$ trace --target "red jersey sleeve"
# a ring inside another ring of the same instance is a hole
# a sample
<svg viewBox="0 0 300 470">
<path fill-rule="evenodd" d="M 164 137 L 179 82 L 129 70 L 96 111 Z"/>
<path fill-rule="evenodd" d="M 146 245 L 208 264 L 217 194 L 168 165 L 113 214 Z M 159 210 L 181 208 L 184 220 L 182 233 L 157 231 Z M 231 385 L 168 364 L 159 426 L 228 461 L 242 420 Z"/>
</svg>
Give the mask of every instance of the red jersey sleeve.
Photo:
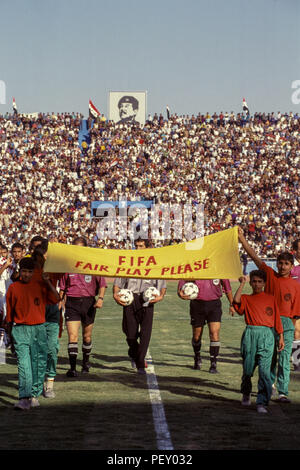
<svg viewBox="0 0 300 470">
<path fill-rule="evenodd" d="M 54 305 L 58 303 L 59 301 L 55 295 L 52 291 L 47 291 L 46 298 L 46 304 L 49 304 Z"/>
<path fill-rule="evenodd" d="M 269 266 L 265 263 L 263 262 L 261 265 L 260 269 L 266 273 L 267 277 L 265 288 L 265 292 L 273 295 L 277 293 L 276 279 L 277 277 L 275 271 Z"/>
<path fill-rule="evenodd" d="M 274 312 L 275 316 L 274 323 L 274 327 L 277 333 L 279 334 L 283 333 L 283 327 L 280 315 L 280 311 L 279 310 L 278 305 L 275 298 L 274 299 Z"/>
<path fill-rule="evenodd" d="M 245 305 L 243 301 L 243 296 L 241 296 L 241 301 L 242 302 L 238 303 L 234 301 L 233 302 L 233 306 L 235 310 L 239 315 L 243 315 L 245 311 Z"/>
</svg>

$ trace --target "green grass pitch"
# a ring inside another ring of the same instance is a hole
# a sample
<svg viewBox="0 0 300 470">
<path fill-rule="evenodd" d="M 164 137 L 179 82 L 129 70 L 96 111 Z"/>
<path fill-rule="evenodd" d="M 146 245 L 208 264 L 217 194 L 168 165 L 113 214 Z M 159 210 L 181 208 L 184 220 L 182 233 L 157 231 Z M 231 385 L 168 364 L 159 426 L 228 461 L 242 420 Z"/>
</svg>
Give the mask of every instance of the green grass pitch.
<svg viewBox="0 0 300 470">
<path fill-rule="evenodd" d="M 203 334 L 202 349 L 203 364 L 201 371 L 192 370 L 193 356 L 188 308 L 188 302 L 182 301 L 176 294 L 177 282 L 169 282 L 166 296 L 163 302 L 156 305 L 153 330 L 149 351 L 152 358 L 169 431 L 174 450 L 300 450 L 300 407 L 299 374 L 291 372 L 290 397 L 293 403 L 284 405 L 271 401 L 268 415 L 258 415 L 255 404 L 257 381 L 257 371 L 253 378 L 253 405 L 249 408 L 243 408 L 240 404 L 241 361 L 239 352 L 240 340 L 244 327 L 244 319 L 238 316 L 231 317 L 228 313 L 228 301 L 224 295 L 221 334 L 221 348 L 217 375 L 209 374 L 209 340 L 207 326 Z M 0 401 L 1 429 L 0 450 L 157 450 L 157 443 L 146 377 L 140 376 L 132 369 L 127 356 L 127 345 L 121 329 L 122 309 L 112 299 L 112 285 L 110 281 L 103 309 L 98 310 L 93 334 L 92 367 L 89 374 L 73 379 L 65 377 L 68 366 L 66 329 L 62 334 L 55 385 L 56 399 L 40 399 L 41 407 L 25 412 L 14 410 L 13 405 L 17 399 L 17 370 L 15 358 L 7 352 L 6 364 L 0 366 Z M 232 282 L 233 292 L 237 289 L 237 282 Z M 80 366 L 81 352 L 78 361 Z"/>
</svg>

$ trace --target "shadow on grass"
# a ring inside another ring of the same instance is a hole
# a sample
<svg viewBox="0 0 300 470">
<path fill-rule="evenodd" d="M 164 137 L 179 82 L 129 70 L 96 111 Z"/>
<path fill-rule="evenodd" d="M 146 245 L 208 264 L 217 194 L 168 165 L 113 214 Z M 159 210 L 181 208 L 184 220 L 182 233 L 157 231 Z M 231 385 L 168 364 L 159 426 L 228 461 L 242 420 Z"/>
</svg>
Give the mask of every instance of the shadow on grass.
<svg viewBox="0 0 300 470">
<path fill-rule="evenodd" d="M 80 375 L 81 378 L 85 378 L 87 381 L 89 377 L 102 370 L 106 371 L 107 370 L 124 372 L 128 372 L 130 364 L 129 360 L 127 356 L 109 356 L 96 354 L 92 354 L 91 357 L 90 364 L 91 368 L 89 373 L 87 374 Z M 59 374 L 59 371 L 65 369 L 66 373 L 69 368 L 69 362 L 68 358 L 64 357 L 58 357 L 57 370 Z M 82 366 L 82 359 L 79 355 L 77 363 L 77 370 L 80 371 Z M 70 381 L 70 378 L 67 377 L 58 375 L 57 380 L 66 381 Z M 120 365 L 120 362 L 124 362 L 128 364 L 125 366 Z M 112 365 L 105 365 L 104 362 L 106 362 Z M 115 366 L 112 364 L 119 364 Z"/>
<path fill-rule="evenodd" d="M 150 402 L 147 398 L 133 403 L 129 399 L 126 403 L 121 400 L 112 402 L 99 400 L 87 403 L 80 402 L 75 395 L 72 403 L 64 404 L 42 398 L 40 407 L 26 412 L 18 411 L 10 407 L 2 411 L 1 418 L 5 426 L 5 439 L 0 439 L 0 449 L 25 450 L 115 450 L 157 450 L 157 443 Z M 165 404 L 166 417 L 174 449 L 213 450 L 229 449 L 233 450 L 300 449 L 300 439 L 295 427 L 297 423 L 275 414 L 259 417 L 254 404 L 245 410 L 238 402 L 231 399 L 211 397 L 208 401 L 206 396 L 199 395 L 199 400 L 174 400 Z M 280 425 L 281 432 L 273 432 Z"/>
<path fill-rule="evenodd" d="M 146 376 L 140 376 L 131 366 L 127 356 L 108 356 L 96 354 L 92 358 L 98 361 L 102 359 L 102 363 L 91 361 L 91 368 L 89 374 L 80 374 L 79 377 L 71 380 L 75 382 L 78 380 L 83 381 L 117 382 L 129 388 L 138 388 L 143 389 L 148 388 Z M 229 384 L 224 383 L 220 385 L 215 380 L 216 376 L 209 375 L 213 378 L 205 378 L 199 375 L 199 371 L 195 371 L 190 375 L 169 376 L 160 374 L 156 374 L 160 390 L 165 390 L 176 395 L 187 396 L 201 398 L 205 398 L 210 400 L 215 398 L 219 400 L 219 396 L 210 391 L 201 395 L 198 389 L 196 392 L 195 387 L 200 389 L 201 387 L 219 391 L 224 391 L 237 392 L 237 390 L 228 386 Z M 65 382 L 70 382 L 70 379 L 65 376 L 58 373 L 56 381 Z M 155 366 L 161 366 L 172 367 L 172 363 L 158 362 L 155 361 Z M 69 364 L 67 360 L 61 359 L 59 365 L 64 365 Z M 120 362 L 126 362 L 127 366 L 120 366 Z M 109 365 L 103 364 L 106 360 Z M 188 370 L 193 368 L 188 366 Z M 121 374 L 116 375 L 117 371 Z M 119 365 L 112 366 L 115 363 Z M 177 367 L 183 368 L 183 365 Z"/>
<path fill-rule="evenodd" d="M 155 360 L 155 365 L 159 366 L 176 367 L 180 368 L 185 367 L 189 369 L 193 369 L 194 356 L 192 354 L 188 355 L 186 354 L 170 353 L 166 353 L 168 356 L 182 358 L 190 358 L 190 364 L 183 365 L 182 363 L 179 364 L 175 362 L 164 362 Z M 240 354 L 235 353 L 231 354 L 220 354 L 218 358 L 218 363 L 224 363 L 240 365 L 242 362 Z M 210 356 L 206 354 L 201 353 L 201 358 L 206 361 L 210 361 Z"/>
<path fill-rule="evenodd" d="M 76 394 L 72 403 L 63 404 L 59 403 L 55 404 L 55 399 L 51 400 L 40 398 L 40 406 L 26 411 L 17 410 L 10 406 L 1 411 L 1 419 L 5 427 L 5 433 L 0 441 L 0 450 L 68 450 L 86 450 L 93 449 L 97 450 L 116 449 L 156 449 L 156 437 L 152 419 L 151 406 L 144 403 L 126 403 L 122 402 L 110 403 L 83 403 L 76 399 Z"/>
<path fill-rule="evenodd" d="M 83 382 L 92 383 L 117 383 L 129 389 L 137 389 L 144 390 L 148 389 L 147 376 L 141 376 L 131 367 L 127 357 L 123 356 L 109 357 L 109 365 L 101 364 L 91 361 L 91 368 L 88 374 L 79 373 L 78 377 L 74 378 L 70 378 L 65 375 L 69 365 L 67 358 L 59 358 L 57 369 L 57 375 L 55 379 L 56 383 L 66 383 L 80 386 Z M 209 400 L 223 400 L 216 392 L 227 391 L 236 392 L 236 389 L 232 389 L 225 383 L 220 384 L 213 379 L 193 374 L 189 375 L 179 375 L 175 377 L 166 375 L 157 374 L 156 376 L 161 391 L 168 391 L 169 393 L 183 397 L 190 397 L 201 398 Z M 2 394 L 1 400 L 3 404 L 11 404 L 11 399 L 17 399 L 17 386 L 18 376 L 14 373 L 9 373 L 1 375 L 1 389 L 12 390 L 12 394 L 8 393 Z M 98 361 L 100 357 L 103 361 L 107 359 L 107 356 L 95 355 Z M 120 366 L 120 361 L 127 362 L 128 366 Z M 113 363 L 117 363 L 115 367 L 111 367 Z M 81 369 L 79 364 L 78 370 Z"/>
<path fill-rule="evenodd" d="M 186 367 L 181 365 L 181 374 L 175 376 L 167 375 L 162 374 L 163 370 L 156 370 L 156 377 L 160 391 L 170 393 L 174 398 L 183 399 L 196 398 L 204 402 L 210 403 L 212 402 L 219 403 L 228 402 L 236 404 L 240 394 L 238 387 L 233 387 L 229 377 L 222 373 L 215 375 L 209 374 L 207 370 L 195 371 L 188 373 L 182 373 Z M 57 369 L 57 375 L 55 381 L 59 383 L 67 383 L 72 387 L 80 389 L 82 383 L 90 383 L 113 384 L 117 387 L 120 385 L 129 389 L 137 389 L 143 391 L 149 388 L 147 380 L 150 376 L 140 376 L 131 366 L 127 356 L 112 356 L 96 354 L 92 356 L 90 373 L 86 374 L 81 374 L 76 378 L 70 378 L 66 377 L 66 372 L 70 366 L 67 357 L 59 357 Z M 0 381 L 1 389 L 6 391 L 1 394 L 0 402 L 4 405 L 11 405 L 13 400 L 17 399 L 17 382 L 18 378 L 17 373 L 2 373 Z M 173 364 L 155 362 L 154 366 L 167 366 L 166 373 Z M 298 383 L 300 379 L 300 374 L 291 372 L 293 376 Z M 223 397 L 228 393 L 232 393 L 234 398 L 230 399 Z M 256 379 L 253 379 L 253 390 L 255 394 L 256 383 Z M 184 357 L 189 357 L 183 354 L 173 354 L 173 356 Z M 220 358 L 220 362 L 232 362 L 224 358 Z M 78 361 L 78 371 L 81 366 L 81 361 Z M 209 356 L 208 358 L 207 366 L 209 366 Z M 127 363 L 123 367 L 122 363 Z"/>
<path fill-rule="evenodd" d="M 8 365 L 15 365 L 17 364 L 17 360 L 15 356 L 10 352 L 7 352 L 6 354 L 5 363 Z"/>
<path fill-rule="evenodd" d="M 17 396 L 17 375 L 13 373 L 2 374 L 0 381 L 0 389 L 5 391 L 1 397 L 2 408 L 1 419 L 5 426 L 5 440 L 0 440 L 0 448 L 11 449 L 43 450 L 52 449 L 68 450 L 93 449 L 155 449 L 157 445 L 148 390 L 151 385 L 151 376 L 140 376 L 132 369 L 126 356 L 94 355 L 92 363 L 95 373 L 81 375 L 75 380 L 66 378 L 65 373 L 68 367 L 68 358 L 59 358 L 57 382 L 68 382 L 68 385 L 58 384 L 57 399 L 51 400 L 40 398 L 41 406 L 24 413 L 14 410 L 12 406 Z M 161 393 L 168 423 L 175 449 L 295 449 L 300 448 L 300 438 L 297 432 L 300 412 L 299 405 L 292 404 L 287 409 L 282 405 L 272 404 L 272 410 L 282 410 L 282 413 L 271 412 L 269 416 L 260 416 L 256 413 L 254 393 L 252 406 L 247 409 L 241 408 L 239 390 L 233 387 L 228 377 L 222 375 L 212 376 L 206 371 L 182 374 L 177 376 L 163 375 L 161 369 L 156 376 Z M 294 377 L 299 380 L 300 374 L 293 373 Z M 273 433 L 279 426 L 281 433 Z M 98 395 L 105 388 L 104 395 Z M 97 387 L 102 383 L 104 387 Z M 256 380 L 253 384 L 255 390 Z M 85 402 L 87 396 L 89 401 Z"/>
<path fill-rule="evenodd" d="M 14 388 L 15 391 L 16 389 L 16 393 L 13 395 L 11 395 L 2 391 L 1 393 L 0 402 L 6 405 L 11 403 L 12 402 L 7 399 L 14 400 L 16 400 L 17 391 L 18 387 L 14 384 L 9 384 L 1 382 L 1 385 L 4 387 L 9 387 Z"/>
<path fill-rule="evenodd" d="M 239 393 L 239 389 L 230 386 L 229 382 L 218 382 L 213 378 L 217 377 L 207 372 L 201 374 L 201 371 L 195 371 L 195 376 L 182 376 L 174 377 L 172 376 L 156 375 L 160 392 L 165 391 L 183 397 L 191 397 L 207 400 L 223 401 L 225 396 L 220 396 L 220 392 L 228 392 Z M 212 378 L 206 378 L 209 374 Z M 220 375 L 218 375 L 219 379 Z"/>
</svg>

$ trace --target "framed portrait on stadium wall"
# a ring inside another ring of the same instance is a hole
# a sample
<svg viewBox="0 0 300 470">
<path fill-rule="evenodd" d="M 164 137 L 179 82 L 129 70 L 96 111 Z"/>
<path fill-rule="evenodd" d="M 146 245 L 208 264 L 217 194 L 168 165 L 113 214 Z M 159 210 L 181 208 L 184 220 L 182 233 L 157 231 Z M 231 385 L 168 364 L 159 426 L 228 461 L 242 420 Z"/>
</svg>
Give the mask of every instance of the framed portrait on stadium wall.
<svg viewBox="0 0 300 470">
<path fill-rule="evenodd" d="M 138 91 L 134 92 L 124 91 L 110 91 L 109 94 L 109 102 L 108 106 L 109 110 L 109 119 L 113 121 L 118 124 L 133 124 L 137 122 L 144 126 L 146 118 L 147 96 L 147 91 Z"/>
</svg>

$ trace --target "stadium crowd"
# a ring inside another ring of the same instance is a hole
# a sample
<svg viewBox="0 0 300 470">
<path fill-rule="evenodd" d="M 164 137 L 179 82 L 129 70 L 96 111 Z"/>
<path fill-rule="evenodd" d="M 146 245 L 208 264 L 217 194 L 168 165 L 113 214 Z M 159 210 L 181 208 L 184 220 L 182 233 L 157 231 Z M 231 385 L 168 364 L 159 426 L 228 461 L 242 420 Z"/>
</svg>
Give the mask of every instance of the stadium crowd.
<svg viewBox="0 0 300 470">
<path fill-rule="evenodd" d="M 152 200 L 156 203 L 190 204 L 196 209 L 203 204 L 205 235 L 240 224 L 246 231 L 249 242 L 255 246 L 261 256 L 275 257 L 282 250 L 291 246 L 292 241 L 300 235 L 299 189 L 300 139 L 300 118 L 292 113 L 256 113 L 250 117 L 240 114 L 222 113 L 213 115 L 203 114 L 184 116 L 173 114 L 167 120 L 161 115 L 148 116 L 145 125 L 117 125 L 103 116 L 94 121 L 89 120 L 91 144 L 80 146 L 78 138 L 82 116 L 78 113 L 40 114 L 36 117 L 15 114 L 0 116 L 0 193 L 1 197 L 0 220 L 2 231 L 0 241 L 7 246 L 19 241 L 25 244 L 36 234 L 68 244 L 76 235 L 85 234 L 93 246 L 127 248 L 121 237 L 117 240 L 101 239 L 97 236 L 98 219 L 91 217 L 91 202 L 107 200 Z M 158 239 L 155 246 L 176 241 L 172 238 L 163 242 Z"/>
</svg>

